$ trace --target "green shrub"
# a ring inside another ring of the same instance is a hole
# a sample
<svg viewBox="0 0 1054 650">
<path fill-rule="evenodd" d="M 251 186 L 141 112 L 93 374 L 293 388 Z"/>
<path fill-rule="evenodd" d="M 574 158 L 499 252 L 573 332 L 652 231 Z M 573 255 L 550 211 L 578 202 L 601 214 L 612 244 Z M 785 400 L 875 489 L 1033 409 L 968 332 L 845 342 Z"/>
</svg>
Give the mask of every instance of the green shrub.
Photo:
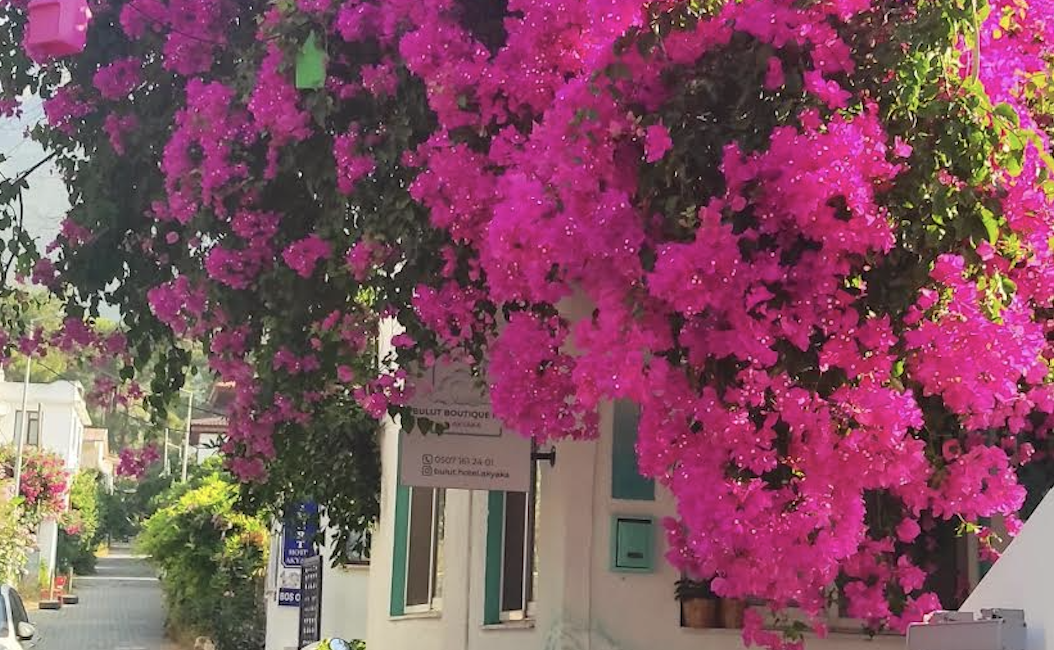
<svg viewBox="0 0 1054 650">
<path fill-rule="evenodd" d="M 264 644 L 264 610 L 262 588 L 268 549 L 267 526 L 262 518 L 239 513 L 234 508 L 239 488 L 222 473 L 215 472 L 194 480 L 189 487 L 172 486 L 176 496 L 144 522 L 137 544 L 140 551 L 151 556 L 159 570 L 168 608 L 169 626 L 182 633 L 208 636 L 214 640 L 219 650 L 260 650 Z"/>
<path fill-rule="evenodd" d="M 70 508 L 64 517 L 58 541 L 58 569 L 63 573 L 71 568 L 78 574 L 94 573 L 97 550 L 103 538 L 103 520 L 106 492 L 99 472 L 92 469 L 78 471 L 72 483 L 70 493 Z"/>
<path fill-rule="evenodd" d="M 102 526 L 104 539 L 122 541 L 134 538 L 139 532 L 144 522 L 161 506 L 174 499 L 174 490 L 179 484 L 175 482 L 177 477 L 162 474 L 162 466 L 154 465 L 141 479 L 119 478 L 112 493 L 103 498 L 105 506 Z"/>
<path fill-rule="evenodd" d="M 0 583 L 20 584 L 26 577 L 24 573 L 29 553 L 35 542 L 30 528 L 23 520 L 18 501 L 10 496 L 11 487 L 10 482 L 0 481 Z"/>
</svg>

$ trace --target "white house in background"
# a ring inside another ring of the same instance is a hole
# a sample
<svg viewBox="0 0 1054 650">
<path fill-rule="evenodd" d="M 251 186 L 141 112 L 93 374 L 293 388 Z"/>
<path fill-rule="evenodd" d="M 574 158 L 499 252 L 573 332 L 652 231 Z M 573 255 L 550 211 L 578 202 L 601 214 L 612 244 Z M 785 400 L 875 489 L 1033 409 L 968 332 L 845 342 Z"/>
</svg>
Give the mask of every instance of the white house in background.
<svg viewBox="0 0 1054 650">
<path fill-rule="evenodd" d="M 638 475 L 636 461 L 637 411 L 631 403 L 608 403 L 600 409 L 600 438 L 594 441 L 562 441 L 555 445 L 555 463 L 531 459 L 529 449 L 515 472 L 529 472 L 526 493 L 408 486 L 402 477 L 426 484 L 451 466 L 489 462 L 463 447 L 448 455 L 406 451 L 417 446 L 393 421 L 386 422 L 381 435 L 382 468 L 381 517 L 373 536 L 366 643 L 369 648 L 413 648 L 417 650 L 699 650 L 737 650 L 743 647 L 739 629 L 688 629 L 674 594 L 678 573 L 663 559 L 667 548 L 660 522 L 675 513 L 674 498 L 660 486 Z M 837 604 L 831 611 L 831 634 L 825 639 L 808 639 L 812 650 L 879 650 L 905 647 L 904 636 L 881 635 L 872 640 L 862 632 L 859 623 L 842 617 Z M 981 575 L 974 540 L 957 539 L 949 529 L 950 550 L 942 560 L 941 590 L 950 596 L 957 586 L 975 586 Z M 433 443 L 458 446 L 455 435 L 431 436 Z M 382 358 L 391 333 L 382 332 Z M 409 459 L 400 473 L 400 453 Z"/>
<path fill-rule="evenodd" d="M 79 469 L 86 427 L 91 424 L 84 396 L 84 389 L 78 382 L 57 381 L 50 383 L 32 383 L 28 385 L 26 404 L 27 422 L 25 445 L 44 449 L 62 456 L 67 471 L 72 475 Z M 0 439 L 6 444 L 14 444 L 22 428 L 23 383 L 19 382 L 0 382 Z M 30 559 L 30 569 L 42 561 L 53 571 L 56 562 L 58 531 L 57 520 L 49 519 L 42 523 L 38 532 L 39 555 Z"/>
<path fill-rule="evenodd" d="M 205 414 L 191 420 L 190 439 L 190 457 L 195 463 L 200 464 L 210 457 L 217 454 L 225 434 L 228 422 L 226 415 L 235 396 L 235 387 L 233 382 L 221 382 L 213 385 L 207 400 L 206 407 L 197 411 Z"/>
<path fill-rule="evenodd" d="M 108 441 L 108 429 L 88 427 L 84 432 L 84 437 L 81 449 L 80 463 L 81 469 L 95 469 L 100 473 L 108 492 L 112 493 L 114 486 L 114 477 L 115 459 L 110 453 Z"/>
</svg>

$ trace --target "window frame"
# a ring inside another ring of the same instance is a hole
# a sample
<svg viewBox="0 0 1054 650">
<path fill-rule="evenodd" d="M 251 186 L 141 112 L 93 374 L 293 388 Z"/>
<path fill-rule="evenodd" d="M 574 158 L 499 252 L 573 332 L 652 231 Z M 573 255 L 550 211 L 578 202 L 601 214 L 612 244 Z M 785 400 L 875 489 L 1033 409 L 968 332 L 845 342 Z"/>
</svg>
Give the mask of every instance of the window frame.
<svg viewBox="0 0 1054 650">
<path fill-rule="evenodd" d="M 980 570 L 981 560 L 976 535 L 969 532 L 956 540 L 955 547 L 956 556 L 961 558 L 965 566 L 957 568 L 958 575 L 964 574 L 971 592 L 976 588 L 981 579 Z M 840 598 L 837 585 L 831 585 L 829 594 L 831 602 L 827 607 L 826 623 L 830 632 L 845 634 L 864 634 L 864 622 L 860 619 L 842 615 Z M 784 612 L 788 619 L 806 621 L 807 617 L 799 610 L 793 607 Z M 904 636 L 894 630 L 884 629 L 877 632 L 877 636 Z M 766 617 L 766 629 L 773 629 L 777 627 L 766 612 L 762 612 Z"/>
<path fill-rule="evenodd" d="M 981 559 L 976 535 L 972 533 L 967 533 L 955 539 L 954 550 L 957 561 L 963 565 L 956 567 L 956 578 L 963 578 L 967 581 L 968 589 L 967 595 L 977 588 L 981 577 L 980 573 Z M 862 620 L 842 615 L 840 594 L 836 593 L 838 588 L 832 585 L 832 601 L 827 610 L 827 620 L 830 630 L 834 632 L 847 633 L 861 632 L 864 624 Z M 904 636 L 894 631 L 886 629 L 880 631 L 878 635 Z"/>
<path fill-rule="evenodd" d="M 506 557 L 507 548 L 508 498 L 510 493 L 503 491 L 490 491 L 488 499 L 486 562 L 484 600 L 484 626 L 533 621 L 537 612 L 538 578 L 538 547 L 541 498 L 540 474 L 533 462 L 530 489 L 526 494 L 524 511 L 522 577 L 520 601 L 522 605 L 516 608 L 506 608 L 505 597 Z"/>
<path fill-rule="evenodd" d="M 393 559 L 392 587 L 389 613 L 391 617 L 397 617 L 442 612 L 442 590 L 445 573 L 443 567 L 444 553 L 446 506 L 446 489 L 440 488 L 412 487 L 397 485 Z M 429 548 L 428 552 L 429 564 L 426 589 L 429 595 L 427 603 L 409 604 L 410 581 L 414 578 L 410 574 L 410 570 L 413 517 L 413 490 L 427 490 L 431 493 Z"/>
<path fill-rule="evenodd" d="M 38 405 L 37 409 L 27 411 L 29 416 L 25 429 L 25 433 L 24 446 L 40 448 L 42 417 L 41 409 Z M 22 436 L 23 428 L 23 411 L 20 409 L 15 409 L 14 424 L 15 429 L 12 439 L 16 441 Z M 36 427 L 35 440 L 32 431 L 35 423 Z"/>
<path fill-rule="evenodd" d="M 11 616 L 15 631 L 17 634 L 18 626 L 22 622 L 31 623 L 28 612 L 19 594 L 14 589 L 8 589 L 8 599 L 11 611 Z M 19 618 L 20 613 L 22 618 Z"/>
</svg>

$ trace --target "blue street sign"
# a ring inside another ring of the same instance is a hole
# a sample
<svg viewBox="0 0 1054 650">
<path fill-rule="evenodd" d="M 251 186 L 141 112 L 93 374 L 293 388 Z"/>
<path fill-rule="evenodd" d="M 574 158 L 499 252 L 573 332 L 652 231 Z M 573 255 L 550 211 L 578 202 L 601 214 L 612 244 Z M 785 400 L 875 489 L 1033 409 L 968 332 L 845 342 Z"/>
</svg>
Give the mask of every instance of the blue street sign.
<svg viewBox="0 0 1054 650">
<path fill-rule="evenodd" d="M 299 607 L 301 599 L 301 589 L 284 588 L 280 588 L 278 592 L 278 605 L 288 607 Z"/>
<path fill-rule="evenodd" d="M 285 567 L 299 567 L 305 558 L 315 555 L 314 540 L 318 531 L 317 523 L 318 511 L 317 503 L 307 502 L 297 506 L 289 520 L 285 524 L 283 530 L 283 547 L 282 562 Z"/>
</svg>

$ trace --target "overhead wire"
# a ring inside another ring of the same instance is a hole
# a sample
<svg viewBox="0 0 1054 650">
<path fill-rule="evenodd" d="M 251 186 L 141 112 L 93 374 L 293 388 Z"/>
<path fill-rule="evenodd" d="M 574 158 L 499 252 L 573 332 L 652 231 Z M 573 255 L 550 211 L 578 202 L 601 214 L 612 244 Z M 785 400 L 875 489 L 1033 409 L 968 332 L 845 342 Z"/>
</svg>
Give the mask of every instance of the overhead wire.
<svg viewBox="0 0 1054 650">
<path fill-rule="evenodd" d="M 72 381 L 62 373 L 50 367 L 39 360 L 35 360 L 33 363 L 54 375 L 56 379 L 64 381 Z M 221 417 L 227 417 L 227 414 L 202 407 L 194 406 L 194 412 L 199 412 Z M 153 421 L 130 414 L 126 412 L 126 416 L 130 418 L 150 425 L 156 427 L 160 427 L 164 426 Z M 100 370 L 95 370 L 96 373 L 111 379 L 120 381 L 124 381 L 122 377 Z"/>
</svg>

